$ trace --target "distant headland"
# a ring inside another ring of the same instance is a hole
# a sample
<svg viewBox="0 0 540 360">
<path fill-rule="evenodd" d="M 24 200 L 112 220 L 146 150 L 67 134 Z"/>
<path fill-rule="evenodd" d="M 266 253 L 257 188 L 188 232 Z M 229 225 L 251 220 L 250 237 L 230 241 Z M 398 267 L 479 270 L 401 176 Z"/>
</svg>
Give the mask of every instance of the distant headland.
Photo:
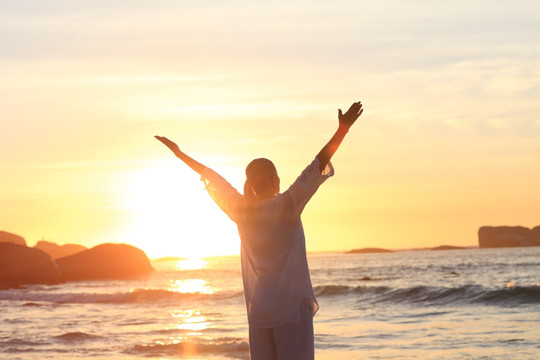
<svg viewBox="0 0 540 360">
<path fill-rule="evenodd" d="M 346 252 L 346 254 L 357 254 L 376 253 L 390 253 L 394 251 L 392 250 L 391 250 L 380 248 L 362 248 L 360 249 L 354 249 Z"/>
<path fill-rule="evenodd" d="M 452 250 L 460 250 L 467 249 L 470 247 L 465 247 L 446 245 L 442 245 L 440 246 L 434 247 L 429 250 L 437 251 Z"/>
<path fill-rule="evenodd" d="M 516 247 L 523 247 L 540 246 L 540 226 L 529 228 L 522 226 L 481 226 L 478 231 L 478 240 L 479 248 L 493 248 Z M 344 252 L 347 254 L 358 254 L 381 253 L 390 253 L 400 250 L 392 250 L 381 248 L 360 248 Z M 477 246 L 465 246 L 439 245 L 440 246 L 407 250 L 431 250 L 436 251 L 474 249 Z"/>
<path fill-rule="evenodd" d="M 434 251 L 451 250 L 459 250 L 475 248 L 477 247 L 465 247 L 446 245 L 440 245 L 440 246 L 424 248 L 400 249 L 402 250 L 392 250 L 381 248 L 365 248 L 355 249 L 345 252 L 345 254 L 359 254 L 380 253 L 390 253 L 404 251 L 411 251 L 430 250 Z"/>
</svg>

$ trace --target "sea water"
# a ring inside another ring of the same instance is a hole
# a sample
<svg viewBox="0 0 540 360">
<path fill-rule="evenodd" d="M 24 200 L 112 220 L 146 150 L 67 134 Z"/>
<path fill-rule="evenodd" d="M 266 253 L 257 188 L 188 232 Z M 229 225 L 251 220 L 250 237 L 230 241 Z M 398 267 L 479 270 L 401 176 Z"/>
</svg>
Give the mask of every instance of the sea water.
<svg viewBox="0 0 540 360">
<path fill-rule="evenodd" d="M 308 255 L 313 285 L 321 307 L 314 320 L 316 359 L 540 359 L 540 247 L 526 248 L 404 251 L 372 254 L 347 254 L 329 253 Z M 239 257 L 220 257 L 204 259 L 153 261 L 156 272 L 143 278 L 120 281 L 83 281 L 51 286 L 36 285 L 0 291 L 0 359 L 249 359 L 248 331 L 242 289 Z"/>
</svg>

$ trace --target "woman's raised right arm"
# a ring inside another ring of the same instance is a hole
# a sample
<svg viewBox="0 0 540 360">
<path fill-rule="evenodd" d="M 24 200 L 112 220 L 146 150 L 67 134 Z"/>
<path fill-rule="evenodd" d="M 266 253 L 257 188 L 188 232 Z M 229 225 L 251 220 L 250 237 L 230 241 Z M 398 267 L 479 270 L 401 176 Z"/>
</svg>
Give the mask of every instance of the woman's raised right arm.
<svg viewBox="0 0 540 360">
<path fill-rule="evenodd" d="M 166 146 L 181 160 L 192 169 L 200 175 L 201 175 L 202 171 L 207 167 L 200 163 L 189 156 L 180 150 L 177 144 L 165 137 L 159 136 L 155 136 L 156 139 L 160 141 Z"/>
</svg>

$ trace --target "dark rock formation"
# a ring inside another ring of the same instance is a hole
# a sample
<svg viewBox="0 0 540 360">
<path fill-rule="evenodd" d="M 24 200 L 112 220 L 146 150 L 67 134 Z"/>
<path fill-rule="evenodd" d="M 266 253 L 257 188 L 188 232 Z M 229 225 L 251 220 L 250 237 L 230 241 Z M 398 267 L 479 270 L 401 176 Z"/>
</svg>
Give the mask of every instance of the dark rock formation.
<svg viewBox="0 0 540 360">
<path fill-rule="evenodd" d="M 81 245 L 71 244 L 59 245 L 55 243 L 41 240 L 33 247 L 43 251 L 49 254 L 54 259 L 60 258 L 78 253 L 87 249 L 87 248 Z"/>
<path fill-rule="evenodd" d="M 60 258 L 56 260 L 62 274 L 66 280 L 87 280 L 110 279 L 121 279 L 130 278 L 149 273 L 154 271 L 147 256 L 142 250 L 127 244 L 101 244 L 90 249 L 65 257 Z"/>
<path fill-rule="evenodd" d="M 24 238 L 18 235 L 4 231 L 0 231 L 0 243 L 3 242 L 14 243 L 20 245 L 26 246 L 26 242 Z"/>
<path fill-rule="evenodd" d="M 26 246 L 6 242 L 0 244 L 0 288 L 4 288 L 13 287 L 24 284 L 57 284 L 62 282 L 62 276 L 56 264 L 50 255 L 38 249 L 30 248 Z"/>
<path fill-rule="evenodd" d="M 18 280 L 17 278 L 9 266 L 2 261 L 0 259 L 0 290 L 8 289 L 11 288 L 15 288 L 19 286 Z"/>
<path fill-rule="evenodd" d="M 540 226 L 535 226 L 537 227 L 532 228 L 529 234 L 529 240 L 533 243 L 540 244 Z"/>
<path fill-rule="evenodd" d="M 532 229 L 532 230 L 526 227 L 520 226 L 483 226 L 479 228 L 478 235 L 480 248 L 516 247 L 529 246 L 540 246 L 540 225 Z"/>
<path fill-rule="evenodd" d="M 345 253 L 349 254 L 366 253 L 387 253 L 392 252 L 394 251 L 380 248 L 363 248 L 361 249 L 354 249 Z"/>
</svg>

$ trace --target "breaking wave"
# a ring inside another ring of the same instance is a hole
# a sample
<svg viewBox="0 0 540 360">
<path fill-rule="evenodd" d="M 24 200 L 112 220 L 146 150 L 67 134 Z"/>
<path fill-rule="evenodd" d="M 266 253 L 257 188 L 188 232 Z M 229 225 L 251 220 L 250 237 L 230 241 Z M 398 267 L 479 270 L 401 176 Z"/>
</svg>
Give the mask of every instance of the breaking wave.
<svg viewBox="0 0 540 360">
<path fill-rule="evenodd" d="M 159 289 L 135 289 L 128 292 L 108 293 L 51 293 L 35 291 L 30 292 L 17 290 L 9 290 L 0 292 L 0 300 L 25 301 L 34 304 L 41 302 L 74 304 L 97 303 L 111 303 L 113 304 L 126 303 L 142 304 L 147 303 L 153 304 L 162 302 L 177 301 L 210 300 L 218 300 L 241 297 L 243 292 L 220 292 L 212 294 L 194 293 L 182 293 Z"/>
<path fill-rule="evenodd" d="M 201 341 L 194 340 L 167 344 L 159 344 L 137 345 L 125 352 L 128 353 L 147 357 L 170 356 L 185 356 L 207 354 L 220 354 L 229 358 L 244 359 L 249 359 L 249 347 L 248 343 L 245 339 L 231 338 L 220 338 L 216 339 L 204 341 L 202 338 Z"/>
<path fill-rule="evenodd" d="M 91 340 L 98 339 L 102 338 L 99 336 L 93 335 L 82 332 L 69 332 L 53 337 L 57 340 L 64 342 L 81 342 Z"/>
<path fill-rule="evenodd" d="M 487 288 L 477 285 L 464 286 L 452 288 L 444 287 L 420 286 L 408 288 L 399 288 L 360 286 L 354 287 L 337 285 L 315 286 L 315 294 L 319 297 L 342 296 L 353 296 L 362 299 L 362 301 L 385 302 L 408 303 L 432 303 L 438 305 L 454 303 L 462 303 L 497 305 L 501 305 L 540 304 L 540 286 L 516 286 L 504 288 Z"/>
<path fill-rule="evenodd" d="M 468 303 L 472 304 L 507 305 L 540 304 L 540 286 L 515 286 L 503 288 L 488 288 L 478 285 L 472 285 L 456 287 L 445 287 L 419 286 L 407 288 L 394 288 L 382 286 L 364 286 L 324 285 L 313 288 L 317 297 L 354 297 L 364 301 L 406 303 L 433 303 L 437 305 L 456 303 L 463 304 Z M 0 300 L 25 301 L 24 306 L 39 306 L 44 303 L 89 304 L 105 304 L 109 303 L 114 304 L 128 303 L 137 304 L 150 304 L 189 301 L 217 301 L 227 299 L 240 298 L 244 295 L 241 291 L 219 292 L 211 294 L 195 293 L 182 293 L 160 289 L 135 289 L 128 292 L 108 293 L 51 293 L 36 291 L 23 291 L 15 289 L 0 292 Z"/>
</svg>

